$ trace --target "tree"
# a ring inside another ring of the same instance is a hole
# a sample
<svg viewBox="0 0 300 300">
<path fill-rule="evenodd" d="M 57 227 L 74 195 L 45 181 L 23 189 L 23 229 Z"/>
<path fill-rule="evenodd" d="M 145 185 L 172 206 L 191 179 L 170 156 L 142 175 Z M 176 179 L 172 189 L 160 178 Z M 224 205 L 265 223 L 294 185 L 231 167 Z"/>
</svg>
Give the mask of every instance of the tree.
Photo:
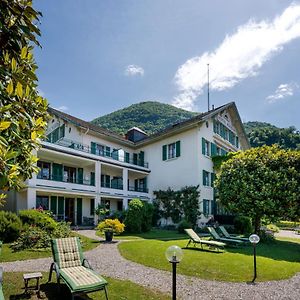
<svg viewBox="0 0 300 300">
<path fill-rule="evenodd" d="M 243 152 L 239 152 L 234 156 L 223 163 L 215 181 L 216 187 L 218 189 L 220 201 L 223 206 L 233 213 L 242 214 L 251 218 L 256 233 L 260 232 L 259 231 L 262 218 L 272 222 L 281 219 L 287 218 L 291 219 L 295 218 L 299 218 L 300 212 L 300 151 L 280 149 L 278 146 L 262 146 L 264 147 L 253 148 Z"/>
<path fill-rule="evenodd" d="M 37 66 L 33 57 L 33 45 L 39 46 L 37 38 L 40 34 L 37 24 L 41 13 L 34 10 L 30 0 L 0 0 L 0 190 L 7 191 L 11 189 L 17 189 L 21 188 L 24 181 L 32 176 L 32 173 L 38 170 L 36 165 L 37 159 L 33 152 L 38 149 L 47 124 L 47 101 L 38 94 L 37 87 L 37 78 L 35 73 Z M 1 193 L 0 198 L 3 202 L 5 195 Z"/>
</svg>

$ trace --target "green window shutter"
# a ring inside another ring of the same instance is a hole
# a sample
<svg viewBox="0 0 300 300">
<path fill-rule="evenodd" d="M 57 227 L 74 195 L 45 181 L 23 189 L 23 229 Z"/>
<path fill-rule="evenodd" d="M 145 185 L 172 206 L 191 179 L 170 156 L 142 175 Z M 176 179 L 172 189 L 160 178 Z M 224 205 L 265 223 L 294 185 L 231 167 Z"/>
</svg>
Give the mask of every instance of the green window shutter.
<svg viewBox="0 0 300 300">
<path fill-rule="evenodd" d="M 215 156 L 217 153 L 216 149 L 216 145 L 213 143 L 211 143 L 211 156 Z"/>
<path fill-rule="evenodd" d="M 138 179 L 135 179 L 134 181 L 134 185 L 135 191 L 138 191 Z"/>
<path fill-rule="evenodd" d="M 205 155 L 205 143 L 206 141 L 203 137 L 202 139 L 202 154 Z"/>
<path fill-rule="evenodd" d="M 57 214 L 57 197 L 55 196 L 51 196 L 50 204 L 52 213 L 55 215 Z"/>
<path fill-rule="evenodd" d="M 95 207 L 95 200 L 96 199 L 92 198 L 90 200 L 90 215 L 94 215 Z"/>
<path fill-rule="evenodd" d="M 136 165 L 138 164 L 138 157 L 137 153 L 133 153 L 133 164 Z"/>
<path fill-rule="evenodd" d="M 53 163 L 52 171 L 53 175 L 53 180 L 58 181 L 62 181 L 63 179 L 63 166 L 60 164 Z"/>
<path fill-rule="evenodd" d="M 82 223 L 82 198 L 77 198 L 77 225 L 81 225 Z"/>
<path fill-rule="evenodd" d="M 202 173 L 203 179 L 203 186 L 207 185 L 206 184 L 205 176 L 206 174 L 206 172 L 207 171 L 203 170 L 203 175 Z"/>
<path fill-rule="evenodd" d="M 127 152 L 125 152 L 125 162 L 128 163 L 130 162 L 130 154 Z"/>
<path fill-rule="evenodd" d="M 139 164 L 140 166 L 144 166 L 144 151 L 140 151 L 139 156 Z"/>
<path fill-rule="evenodd" d="M 110 151 L 110 147 L 108 146 L 105 147 L 105 153 L 106 151 L 105 156 L 106 156 L 110 157 L 111 155 Z"/>
<path fill-rule="evenodd" d="M 203 214 L 206 215 L 208 214 L 207 209 L 207 201 L 205 198 L 203 201 Z"/>
<path fill-rule="evenodd" d="M 59 215 L 63 216 L 64 214 L 64 197 L 58 197 L 58 215 Z"/>
<path fill-rule="evenodd" d="M 91 186 L 95 186 L 95 172 L 91 172 L 90 183 Z"/>
<path fill-rule="evenodd" d="M 180 141 L 177 141 L 176 144 L 176 157 L 180 157 L 181 153 L 180 145 Z"/>
<path fill-rule="evenodd" d="M 162 158 L 164 162 L 167 158 L 167 145 L 163 145 L 162 148 Z"/>
<path fill-rule="evenodd" d="M 91 152 L 92 154 L 96 154 L 96 143 L 95 142 L 91 142 Z"/>
<path fill-rule="evenodd" d="M 214 200 L 212 201 L 211 202 L 211 214 L 215 215 L 216 213 L 216 201 Z"/>
<path fill-rule="evenodd" d="M 214 185 L 215 174 L 213 173 L 211 173 L 211 180 L 210 184 L 211 182 L 211 187 L 215 186 Z"/>
<path fill-rule="evenodd" d="M 77 173 L 78 178 L 78 182 L 79 184 L 83 184 L 83 168 L 78 168 Z"/>
</svg>

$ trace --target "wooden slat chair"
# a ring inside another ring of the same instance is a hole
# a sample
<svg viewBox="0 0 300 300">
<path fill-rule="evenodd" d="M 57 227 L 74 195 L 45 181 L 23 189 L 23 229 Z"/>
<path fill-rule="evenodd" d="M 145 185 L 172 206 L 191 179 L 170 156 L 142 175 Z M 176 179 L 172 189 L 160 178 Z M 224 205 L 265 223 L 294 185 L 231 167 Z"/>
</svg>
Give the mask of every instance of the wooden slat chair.
<svg viewBox="0 0 300 300">
<path fill-rule="evenodd" d="M 54 270 L 59 284 L 61 278 L 64 281 L 70 290 L 73 300 L 75 295 L 81 294 L 85 294 L 96 291 L 104 290 L 106 299 L 108 300 L 107 289 L 106 290 L 107 281 L 93 270 L 88 262 L 83 256 L 81 245 L 78 237 L 68 238 L 54 239 L 51 241 L 52 251 L 54 262 L 51 264 L 49 276 L 49 281 L 51 281 L 52 273 Z"/>
<path fill-rule="evenodd" d="M 214 228 L 212 227 L 207 227 L 213 239 L 217 240 L 218 241 L 225 242 L 229 244 L 236 245 L 236 246 L 238 245 L 242 245 L 246 243 L 240 240 L 225 238 L 221 238 Z"/>
<path fill-rule="evenodd" d="M 218 227 L 225 238 L 233 239 L 242 241 L 246 243 L 250 243 L 249 239 L 247 238 L 243 238 L 230 235 L 224 226 L 220 226 Z"/>
<path fill-rule="evenodd" d="M 192 243 L 193 243 L 195 248 L 196 246 L 196 244 L 200 244 L 201 248 L 202 249 L 203 249 L 203 245 L 206 245 L 212 248 L 215 248 L 219 250 L 220 248 L 224 248 L 226 245 L 226 243 L 216 241 L 212 241 L 201 239 L 196 232 L 192 229 L 184 229 L 187 234 L 189 235 L 190 239 L 187 245 L 185 246 L 187 247 Z"/>
</svg>

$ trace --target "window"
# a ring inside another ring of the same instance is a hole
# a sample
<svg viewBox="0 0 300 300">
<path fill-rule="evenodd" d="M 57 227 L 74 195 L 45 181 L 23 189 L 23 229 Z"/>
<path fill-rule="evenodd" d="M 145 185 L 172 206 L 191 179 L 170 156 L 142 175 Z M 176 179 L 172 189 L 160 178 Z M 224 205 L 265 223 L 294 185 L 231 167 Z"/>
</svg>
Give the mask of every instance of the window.
<svg viewBox="0 0 300 300">
<path fill-rule="evenodd" d="M 203 200 L 203 214 L 205 215 L 209 215 L 210 213 L 210 207 L 209 203 L 210 205 L 210 200 L 204 199 Z"/>
<path fill-rule="evenodd" d="M 210 180 L 209 176 L 210 178 L 210 173 L 204 170 L 203 171 L 203 185 L 206 186 L 210 186 Z"/>
<path fill-rule="evenodd" d="M 49 210 L 49 197 L 47 196 L 36 196 L 36 208 L 41 208 L 45 210 Z"/>
<path fill-rule="evenodd" d="M 164 161 L 170 159 L 178 157 L 180 157 L 181 153 L 180 150 L 180 141 L 178 141 L 167 145 L 163 145 L 162 150 L 162 158 Z"/>
<path fill-rule="evenodd" d="M 120 199 L 117 203 L 117 209 L 118 211 L 122 211 L 123 209 L 123 201 L 121 200 Z"/>
<path fill-rule="evenodd" d="M 72 167 L 70 167 L 64 166 L 63 181 L 65 182 L 76 183 L 76 168 Z"/>
<path fill-rule="evenodd" d="M 202 139 L 202 154 L 208 156 L 210 155 L 210 142 L 203 138 Z"/>
<path fill-rule="evenodd" d="M 111 188 L 110 187 L 110 175 L 107 175 L 101 174 L 101 187 Z"/>
<path fill-rule="evenodd" d="M 235 143 L 237 148 L 239 148 L 239 138 L 240 137 L 236 136 L 236 140 Z"/>
<path fill-rule="evenodd" d="M 168 159 L 175 158 L 176 154 L 176 147 L 175 143 L 171 143 L 173 144 L 169 144 L 168 147 Z"/>
<path fill-rule="evenodd" d="M 41 161 L 39 161 L 38 160 L 37 165 L 40 169 L 38 174 L 37 177 L 39 179 L 48 179 L 49 181 L 50 177 L 50 163 Z"/>
<path fill-rule="evenodd" d="M 100 156 L 104 156 L 105 146 L 98 144 L 95 145 L 96 149 L 96 153 L 95 154 Z"/>
</svg>

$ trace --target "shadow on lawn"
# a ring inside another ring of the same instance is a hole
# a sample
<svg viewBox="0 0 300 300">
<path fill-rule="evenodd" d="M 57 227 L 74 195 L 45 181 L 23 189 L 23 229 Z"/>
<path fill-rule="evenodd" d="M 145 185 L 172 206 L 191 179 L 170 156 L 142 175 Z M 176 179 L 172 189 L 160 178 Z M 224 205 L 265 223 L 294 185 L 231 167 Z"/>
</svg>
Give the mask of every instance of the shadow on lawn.
<svg viewBox="0 0 300 300">
<path fill-rule="evenodd" d="M 200 248 L 193 247 L 195 248 L 187 247 L 183 247 L 180 249 L 195 251 L 205 252 L 212 253 L 221 254 L 225 252 L 221 250 L 221 251 L 214 250 L 205 248 L 204 249 Z"/>
<path fill-rule="evenodd" d="M 257 246 L 257 256 L 265 257 L 271 259 L 292 262 L 296 262 L 300 263 L 300 244 L 295 242 L 287 241 L 283 241 L 278 240 L 268 243 L 259 243 Z M 246 247 L 234 248 L 226 248 L 227 252 L 234 253 L 238 253 L 251 256 L 253 255 L 253 249 L 252 245 Z"/>
</svg>

